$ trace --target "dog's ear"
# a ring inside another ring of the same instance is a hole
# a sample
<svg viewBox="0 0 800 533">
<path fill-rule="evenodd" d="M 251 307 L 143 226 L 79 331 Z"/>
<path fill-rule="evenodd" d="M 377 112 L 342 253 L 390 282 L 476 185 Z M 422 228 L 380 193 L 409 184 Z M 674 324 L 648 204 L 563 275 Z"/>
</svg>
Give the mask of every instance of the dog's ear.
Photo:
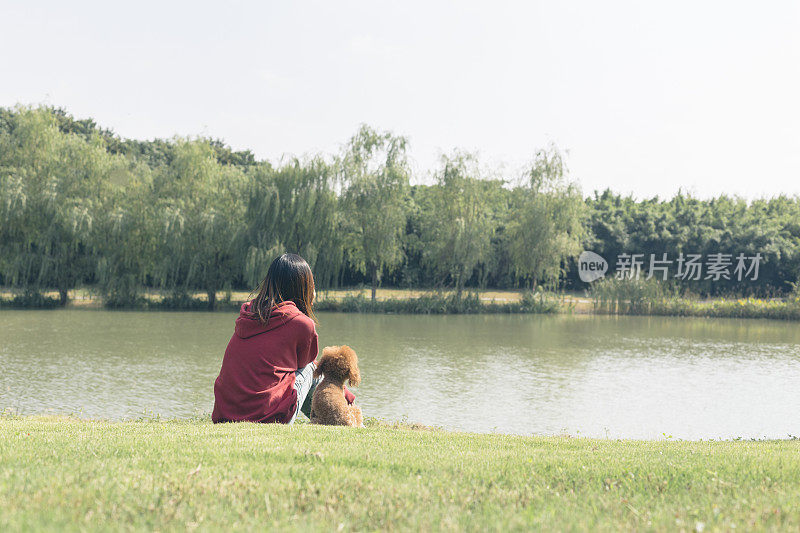
<svg viewBox="0 0 800 533">
<path fill-rule="evenodd" d="M 348 346 L 342 346 L 342 355 L 346 357 L 348 370 L 348 378 L 351 385 L 356 387 L 360 385 L 361 380 L 360 371 L 358 365 L 358 358 L 356 352 Z"/>
<path fill-rule="evenodd" d="M 361 381 L 360 370 L 356 364 L 350 367 L 349 381 L 352 386 L 359 386 Z"/>
<path fill-rule="evenodd" d="M 317 364 L 313 373 L 314 379 L 319 377 L 327 372 L 331 372 L 332 368 L 332 357 L 339 353 L 340 347 L 338 346 L 329 346 L 324 348 L 321 356 L 317 360 Z"/>
<path fill-rule="evenodd" d="M 323 359 L 321 358 L 316 361 L 316 365 L 314 370 L 313 373 L 313 378 L 319 378 L 323 373 L 322 367 Z"/>
</svg>

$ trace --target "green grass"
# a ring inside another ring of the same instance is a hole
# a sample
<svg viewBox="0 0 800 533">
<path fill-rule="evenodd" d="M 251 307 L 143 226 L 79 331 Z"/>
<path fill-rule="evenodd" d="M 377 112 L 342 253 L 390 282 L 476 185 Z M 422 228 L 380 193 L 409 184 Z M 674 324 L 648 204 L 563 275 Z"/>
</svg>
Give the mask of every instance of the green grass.
<svg viewBox="0 0 800 533">
<path fill-rule="evenodd" d="M 753 298 L 721 298 L 709 301 L 700 301 L 674 298 L 658 302 L 652 307 L 652 315 L 733 318 L 759 318 L 781 320 L 800 320 L 800 301 L 794 299 L 780 300 L 769 300 Z"/>
<path fill-rule="evenodd" d="M 405 298 L 390 298 L 373 301 L 362 294 L 320 298 L 315 305 L 315 310 L 354 313 L 434 314 L 491 314 L 514 313 L 555 313 L 562 309 L 562 303 L 553 295 L 524 293 L 521 297 L 511 301 L 484 301 L 478 293 L 467 293 L 458 298 L 453 294 L 440 294 L 432 293 Z"/>
<path fill-rule="evenodd" d="M 376 302 L 371 301 L 364 288 L 339 289 L 320 292 L 315 307 L 317 311 L 357 313 L 415 314 L 573 313 L 734 318 L 756 318 L 800 321 L 800 295 L 796 290 L 785 298 L 762 299 L 756 298 L 717 297 L 705 300 L 678 296 L 667 291 L 657 282 L 619 282 L 613 278 L 591 284 L 590 299 L 574 294 L 540 293 L 533 294 L 528 291 L 501 291 L 471 290 L 458 299 L 452 291 L 435 292 L 418 289 L 379 289 Z M 177 297 L 158 291 L 149 291 L 135 302 L 120 302 L 118 306 L 113 302 L 104 301 L 89 288 L 71 290 L 69 307 L 92 308 L 122 308 L 160 311 L 177 310 L 207 311 L 206 295 L 197 293 Z M 22 293 L 0 288 L 0 308 L 60 308 L 56 293 Z M 251 293 L 240 292 L 218 292 L 217 311 L 235 312 Z"/>
<path fill-rule="evenodd" d="M 332 427 L 241 424 L 212 425 L 208 420 L 103 422 L 83 421 L 71 418 L 11 417 L 0 417 L 0 526 L 4 530 L 216 530 L 244 529 L 333 530 L 453 530 L 555 529 L 560 530 L 690 530 L 797 530 L 800 526 L 800 441 L 655 442 L 465 434 L 373 424 L 362 430 Z"/>
<path fill-rule="evenodd" d="M 470 290 L 457 299 L 454 291 L 441 291 L 402 289 L 379 289 L 375 302 L 367 297 L 367 290 L 362 288 L 320 291 L 315 307 L 316 311 L 329 311 L 355 313 L 442 314 L 515 313 L 552 313 L 569 310 L 570 306 L 564 302 L 564 297 L 551 293 L 540 292 L 533 294 L 528 291 L 502 291 Z M 208 311 L 207 295 L 198 293 L 172 294 L 161 291 L 149 291 L 132 300 L 128 297 L 119 301 L 103 298 L 88 288 L 70 291 L 69 307 L 151 310 L 160 311 L 179 310 Z M 22 293 L 0 288 L 0 308 L 59 308 L 57 293 Z M 217 293 L 216 311 L 238 311 L 241 305 L 252 294 L 245 292 L 222 292 Z"/>
<path fill-rule="evenodd" d="M 800 320 L 800 296 L 796 289 L 787 298 L 777 299 L 765 299 L 749 297 L 737 298 L 716 297 L 710 300 L 682 297 L 672 292 L 675 288 L 663 284 L 655 280 L 619 280 L 610 278 L 594 283 L 591 288 L 594 313 L 604 314 L 734 318 L 755 318 L 785 320 Z"/>
<path fill-rule="evenodd" d="M 770 300 L 754 298 L 720 298 L 704 301 L 694 299 L 674 297 L 638 300 L 633 306 L 629 302 L 617 303 L 615 308 L 605 304 L 595 306 L 594 312 L 600 314 L 700 317 L 713 318 L 742 318 L 784 320 L 796 321 L 800 320 L 800 300 Z"/>
</svg>

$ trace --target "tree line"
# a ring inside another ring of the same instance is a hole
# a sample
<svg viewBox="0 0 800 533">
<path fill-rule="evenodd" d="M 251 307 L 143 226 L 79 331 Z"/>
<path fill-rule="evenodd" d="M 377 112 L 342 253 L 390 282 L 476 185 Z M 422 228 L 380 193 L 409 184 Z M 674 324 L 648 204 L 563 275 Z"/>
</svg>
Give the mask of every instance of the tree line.
<svg viewBox="0 0 800 533">
<path fill-rule="evenodd" d="M 59 108 L 20 106 L 0 109 L 0 284 L 31 296 L 55 289 L 66 304 L 69 290 L 90 285 L 110 307 L 135 305 L 147 289 L 157 288 L 177 302 L 198 291 L 207 293 L 210 308 L 220 290 L 255 288 L 275 255 L 291 250 L 310 261 L 319 289 L 367 284 L 374 294 L 377 286 L 452 288 L 457 296 L 474 287 L 515 288 L 581 288 L 574 261 L 583 248 L 603 254 L 725 251 L 759 251 L 765 255 L 761 277 L 746 290 L 779 293 L 796 281 L 800 236 L 800 200 L 784 196 L 750 202 L 725 196 L 703 201 L 681 193 L 669 200 L 636 200 L 606 191 L 584 199 L 578 185 L 568 177 L 563 154 L 553 146 L 537 151 L 521 175 L 499 177 L 484 170 L 475 154 L 459 151 L 443 156 L 430 184 L 412 184 L 406 137 L 362 126 L 335 156 L 316 155 L 273 163 L 259 160 L 249 151 L 235 151 L 217 139 L 193 138 L 145 141 L 125 139 L 87 119 L 78 120 Z M 697 282 L 689 288 L 703 293 L 740 289 L 734 285 Z"/>
</svg>

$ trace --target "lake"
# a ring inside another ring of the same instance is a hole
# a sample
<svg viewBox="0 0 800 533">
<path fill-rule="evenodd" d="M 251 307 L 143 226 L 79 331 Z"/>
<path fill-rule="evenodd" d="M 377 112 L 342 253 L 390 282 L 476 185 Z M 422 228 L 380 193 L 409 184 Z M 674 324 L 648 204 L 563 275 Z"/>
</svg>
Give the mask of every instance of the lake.
<svg viewBox="0 0 800 533">
<path fill-rule="evenodd" d="M 408 316 L 320 313 L 320 345 L 349 344 L 359 353 L 363 385 L 355 391 L 366 416 L 409 421 L 463 431 L 653 439 L 780 438 L 800 434 L 800 328 L 797 323 L 751 320 L 563 315 Z M 47 311 L 0 311 L 0 407 L 25 414 L 50 413 L 115 419 L 147 416 L 184 417 L 210 413 L 213 405 L 213 384 L 234 325 L 235 313 L 68 310 Z"/>
</svg>

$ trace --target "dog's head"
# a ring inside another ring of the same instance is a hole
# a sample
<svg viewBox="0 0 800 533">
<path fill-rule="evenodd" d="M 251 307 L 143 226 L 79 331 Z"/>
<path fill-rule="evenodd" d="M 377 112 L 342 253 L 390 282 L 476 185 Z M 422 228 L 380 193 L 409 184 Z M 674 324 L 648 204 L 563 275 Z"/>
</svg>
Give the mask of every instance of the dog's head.
<svg viewBox="0 0 800 533">
<path fill-rule="evenodd" d="M 317 367 L 314 372 L 314 378 L 323 374 L 343 383 L 347 380 L 354 386 L 358 386 L 361 380 L 358 365 L 358 359 L 354 350 L 348 346 L 345 345 L 341 346 L 329 346 L 324 348 L 321 356 L 317 362 Z"/>
</svg>

